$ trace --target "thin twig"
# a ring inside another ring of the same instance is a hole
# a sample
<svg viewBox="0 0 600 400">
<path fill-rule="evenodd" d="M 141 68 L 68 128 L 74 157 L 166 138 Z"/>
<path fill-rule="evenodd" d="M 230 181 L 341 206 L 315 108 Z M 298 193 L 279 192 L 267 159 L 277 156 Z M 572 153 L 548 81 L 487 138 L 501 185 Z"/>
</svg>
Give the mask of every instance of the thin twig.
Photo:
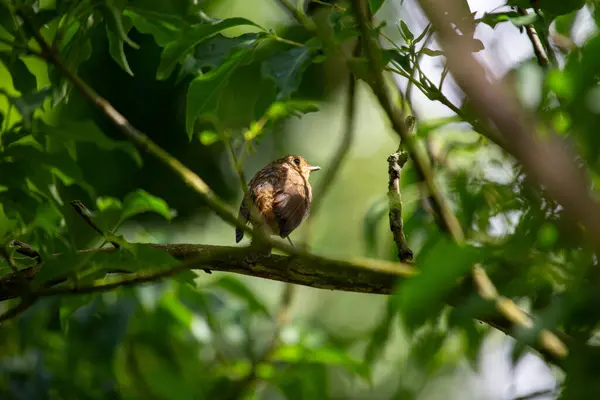
<svg viewBox="0 0 600 400">
<path fill-rule="evenodd" d="M 39 263 L 43 262 L 42 261 L 41 255 L 27 243 L 17 240 L 12 240 L 11 245 L 16 247 L 15 251 L 20 254 L 24 255 L 30 258 L 34 259 Z"/>
<path fill-rule="evenodd" d="M 27 300 L 23 299 L 14 307 L 9 309 L 0 316 L 0 324 L 4 322 L 14 318 L 18 316 L 30 308 L 35 302 L 36 298 L 30 298 Z"/>
<path fill-rule="evenodd" d="M 296 6 L 292 5 L 289 0 L 277 0 L 283 8 L 285 8 L 293 17 L 297 21 L 302 25 L 310 32 L 314 32 L 316 30 L 316 26 L 314 22 L 305 15 L 303 11 L 302 11 Z"/>
<path fill-rule="evenodd" d="M 78 200 L 74 200 L 70 203 L 75 210 L 89 226 L 93 229 L 102 237 L 106 239 L 106 235 L 97 225 L 93 220 L 92 212 L 84 205 L 82 201 Z M 106 240 L 110 243 L 117 249 L 119 249 L 120 245 L 114 241 Z"/>
<path fill-rule="evenodd" d="M 539 37 L 533 24 L 527 24 L 525 27 L 526 33 L 530 40 L 539 65 L 543 67 L 548 67 L 550 62 L 547 55 L 543 45 Z M 518 6 L 517 10 L 520 15 L 525 16 L 529 15 L 526 9 L 519 7 Z"/>
<path fill-rule="evenodd" d="M 555 66 L 559 65 L 557 59 L 553 49 L 550 44 L 548 36 L 546 32 L 538 32 L 538 35 L 543 44 L 550 63 L 551 65 Z M 534 10 L 538 18 L 545 26 L 549 25 L 544 22 L 545 18 L 538 7 L 534 7 Z"/>
</svg>

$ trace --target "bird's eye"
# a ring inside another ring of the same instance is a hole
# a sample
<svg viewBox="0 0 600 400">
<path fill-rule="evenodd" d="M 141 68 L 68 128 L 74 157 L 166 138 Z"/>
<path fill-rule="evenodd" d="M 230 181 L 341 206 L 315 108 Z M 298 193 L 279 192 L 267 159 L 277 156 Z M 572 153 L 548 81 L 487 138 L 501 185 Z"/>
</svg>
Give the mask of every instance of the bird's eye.
<svg viewBox="0 0 600 400">
<path fill-rule="evenodd" d="M 295 158 L 294 161 L 294 162 L 296 165 L 300 165 L 300 160 L 299 158 Z"/>
</svg>

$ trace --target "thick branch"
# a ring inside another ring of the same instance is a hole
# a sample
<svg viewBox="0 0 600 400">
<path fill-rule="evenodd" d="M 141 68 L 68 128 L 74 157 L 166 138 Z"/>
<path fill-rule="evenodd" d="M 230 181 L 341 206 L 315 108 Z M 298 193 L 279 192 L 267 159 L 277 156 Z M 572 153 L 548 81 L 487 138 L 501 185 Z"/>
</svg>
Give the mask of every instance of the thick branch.
<svg viewBox="0 0 600 400">
<path fill-rule="evenodd" d="M 393 291 L 395 278 L 409 277 L 416 273 L 416 269 L 409 265 L 375 260 L 340 261 L 312 255 L 304 258 L 291 257 L 273 254 L 269 255 L 261 254 L 251 247 L 238 247 L 186 244 L 171 244 L 167 245 L 147 244 L 153 247 L 166 250 L 173 256 L 184 261 L 183 266 L 172 272 L 160 271 L 161 274 L 173 275 L 184 270 L 209 268 L 215 271 L 225 271 L 318 288 L 366 293 L 391 294 Z M 22 290 L 15 273 L 0 278 L 0 301 L 23 296 Z M 39 267 L 32 267 L 22 270 L 23 275 L 31 281 Z M 66 287 L 60 290 L 61 293 L 82 293 L 80 289 Z M 103 248 L 101 249 L 82 250 L 84 252 L 114 252 L 115 248 Z M 127 285 L 148 282 L 148 273 L 137 281 L 130 281 Z M 64 280 L 53 281 L 52 285 L 61 284 Z M 59 293 L 47 290 L 46 295 Z M 161 275 L 153 280 L 165 277 Z"/>
<path fill-rule="evenodd" d="M 419 272 L 411 265 L 372 260 L 340 261 L 317 256 L 302 259 L 294 257 L 271 254 L 267 255 L 259 253 L 251 247 L 237 247 L 191 244 L 146 244 L 155 248 L 167 250 L 173 257 L 183 260 L 181 264 L 169 269 L 131 274 L 124 271 L 113 271 L 124 275 L 124 279 L 109 283 L 75 287 L 65 284 L 66 278 L 55 279 L 44 288 L 33 294 L 34 298 L 62 295 L 72 295 L 103 292 L 129 286 L 152 282 L 171 277 L 183 271 L 209 268 L 216 271 L 230 272 L 317 288 L 362 293 L 391 295 L 401 280 L 413 276 Z M 0 278 L 0 301 L 22 297 L 25 305 L 29 304 L 28 292 L 20 283 L 16 273 Z M 473 317 L 511 336 L 513 323 L 500 313 L 486 313 Z M 460 287 L 448 298 L 448 305 L 455 306 L 461 304 L 465 296 Z M 540 346 L 536 349 L 547 359 L 561 366 L 562 360 Z M 29 280 L 34 278 L 39 266 L 21 270 L 21 274 Z M 119 250 L 113 248 L 88 249 L 81 252 L 102 252 L 111 253 Z M 15 316 L 28 307 L 17 306 L 9 317 Z M 573 340 L 563 334 L 558 334 L 564 342 Z"/>
</svg>

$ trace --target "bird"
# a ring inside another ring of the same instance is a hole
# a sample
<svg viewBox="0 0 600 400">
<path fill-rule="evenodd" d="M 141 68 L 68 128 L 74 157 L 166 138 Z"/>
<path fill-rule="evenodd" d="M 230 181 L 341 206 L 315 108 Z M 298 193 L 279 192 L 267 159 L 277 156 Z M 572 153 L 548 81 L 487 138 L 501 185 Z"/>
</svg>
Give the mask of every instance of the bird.
<svg viewBox="0 0 600 400">
<path fill-rule="evenodd" d="M 255 206 L 258 213 L 264 220 L 265 224 L 270 230 L 270 234 L 277 235 L 288 240 L 293 245 L 289 237 L 290 233 L 298 227 L 309 213 L 312 199 L 312 190 L 309 180 L 310 173 L 321 169 L 320 167 L 311 165 L 302 157 L 298 155 L 287 155 L 272 162 L 259 170 L 249 183 L 247 192 L 240 205 L 239 212 L 239 218 L 247 224 L 252 222 L 250 218 L 250 202 Z M 236 243 L 240 242 L 244 235 L 243 229 L 236 227 Z"/>
</svg>

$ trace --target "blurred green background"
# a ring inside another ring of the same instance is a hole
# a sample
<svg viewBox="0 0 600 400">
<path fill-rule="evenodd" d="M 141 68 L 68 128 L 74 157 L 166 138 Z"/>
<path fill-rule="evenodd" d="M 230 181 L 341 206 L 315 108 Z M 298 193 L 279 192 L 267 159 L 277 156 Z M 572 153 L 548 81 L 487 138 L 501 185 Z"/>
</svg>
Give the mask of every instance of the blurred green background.
<svg viewBox="0 0 600 400">
<path fill-rule="evenodd" d="M 211 275 L 198 273 L 196 289 L 174 280 L 105 294 L 44 299 L 0 331 L 2 354 L 1 398 L 95 398 L 227 399 L 250 372 L 252 359 L 269 343 L 274 324 L 264 311 L 275 314 L 284 288 L 283 283 L 214 271 Z M 434 323 L 418 335 L 409 335 L 396 318 L 386 321 L 390 301 L 387 297 L 297 287 L 274 362 L 260 366 L 253 398 L 270 399 L 407 399 L 512 399 L 537 390 L 550 389 L 557 383 L 551 369 L 531 353 L 513 363 L 512 340 L 500 333 L 446 336 Z M 123 47 L 134 77 L 113 60 L 105 30 L 97 29 L 90 34 L 91 56 L 78 68 L 81 76 L 139 129 L 198 174 L 235 210 L 243 194 L 230 156 L 223 142 L 206 145 L 195 134 L 191 141 L 186 133 L 186 93 L 193 76 L 177 71 L 164 81 L 155 79 L 162 50 L 153 36 L 132 28 L 128 35 L 140 48 Z M 318 213 L 311 216 L 312 231 L 306 236 L 307 222 L 292 234 L 293 241 L 308 239 L 312 252 L 341 259 L 360 255 L 395 260 L 395 250 L 387 221 L 387 156 L 397 150 L 398 139 L 367 85 L 358 80 L 354 143 L 324 199 L 315 191 L 314 200 L 323 202 Z M 95 197 L 79 186 L 58 182 L 56 190 L 63 200 L 80 199 L 93 206 L 97 196 L 123 198 L 138 187 L 166 201 L 177 216 L 169 222 L 154 214 L 142 214 L 119 229 L 130 242 L 234 244 L 234 229 L 213 214 L 183 182 L 157 161 L 142 153 L 143 165 L 140 169 L 127 151 L 102 149 L 92 143 L 77 143 L 77 162 Z M 247 179 L 269 162 L 286 154 L 298 154 L 326 170 L 343 136 L 348 69 L 341 58 L 309 65 L 293 98 L 318 102 L 319 111 L 269 124 L 244 164 Z M 265 113 L 276 90 L 274 82 L 262 77 L 259 61 L 236 68 L 215 108 L 222 126 L 238 134 Z M 244 17 L 293 41 L 303 41 L 308 37 L 275 2 L 260 0 L 202 1 L 196 6 L 214 18 Z M 493 74 L 502 75 L 517 65 L 531 63 L 532 51 L 526 36 L 510 23 L 495 27 L 479 26 L 475 35 L 487 48 L 478 55 Z M 419 207 L 420 194 L 411 162 L 403 172 L 404 215 L 410 245 L 417 254 L 434 225 Z M 512 174 L 499 150 L 488 147 L 448 157 L 449 167 L 500 183 Z M 375 16 L 388 24 L 381 29 L 394 41 L 402 42 L 396 23 L 400 18 L 418 35 L 427 24 L 414 2 L 387 1 Z M 45 118 L 57 122 L 91 118 L 106 135 L 118 142 L 123 140 L 112 124 L 75 91 L 71 93 L 68 102 Z M 69 227 L 68 238 L 80 249 L 100 244 L 98 237 L 66 204 L 62 210 Z M 442 153 L 453 142 L 474 142 L 478 136 L 460 123 L 431 134 L 433 149 Z M 413 111 L 424 122 L 452 114 L 445 107 L 414 90 Z M 432 77 L 441 76 L 443 65 L 434 58 L 427 58 L 421 68 Z M 472 9 L 481 15 L 504 3 L 499 1 L 470 1 Z M 9 71 L 0 62 L 0 88 L 16 93 Z M 450 76 L 443 92 L 456 103 L 462 98 Z M 374 342 L 380 352 L 365 371 L 365 349 Z M 317 21 L 326 19 L 330 7 L 313 5 L 309 11 Z M 254 28 L 238 27 L 225 31 L 227 38 L 259 30 Z M 496 42 L 510 43 L 510 55 L 494 62 L 505 49 L 495 47 Z M 511 225 L 503 221 L 491 225 L 501 236 Z M 11 113 L 8 101 L 0 96 L 0 109 L 5 117 Z M 486 341 L 476 354 L 467 354 L 473 341 Z M 311 175 L 313 188 L 319 187 L 323 171 Z M 33 58 L 26 60 L 31 70 L 44 68 Z M 212 128 L 206 120 L 196 126 L 198 132 Z M 398 77 L 398 87 L 406 88 L 406 81 Z M 188 2 L 181 0 L 170 3 L 169 8 Z M 129 6 L 147 2 L 131 0 Z"/>
</svg>

